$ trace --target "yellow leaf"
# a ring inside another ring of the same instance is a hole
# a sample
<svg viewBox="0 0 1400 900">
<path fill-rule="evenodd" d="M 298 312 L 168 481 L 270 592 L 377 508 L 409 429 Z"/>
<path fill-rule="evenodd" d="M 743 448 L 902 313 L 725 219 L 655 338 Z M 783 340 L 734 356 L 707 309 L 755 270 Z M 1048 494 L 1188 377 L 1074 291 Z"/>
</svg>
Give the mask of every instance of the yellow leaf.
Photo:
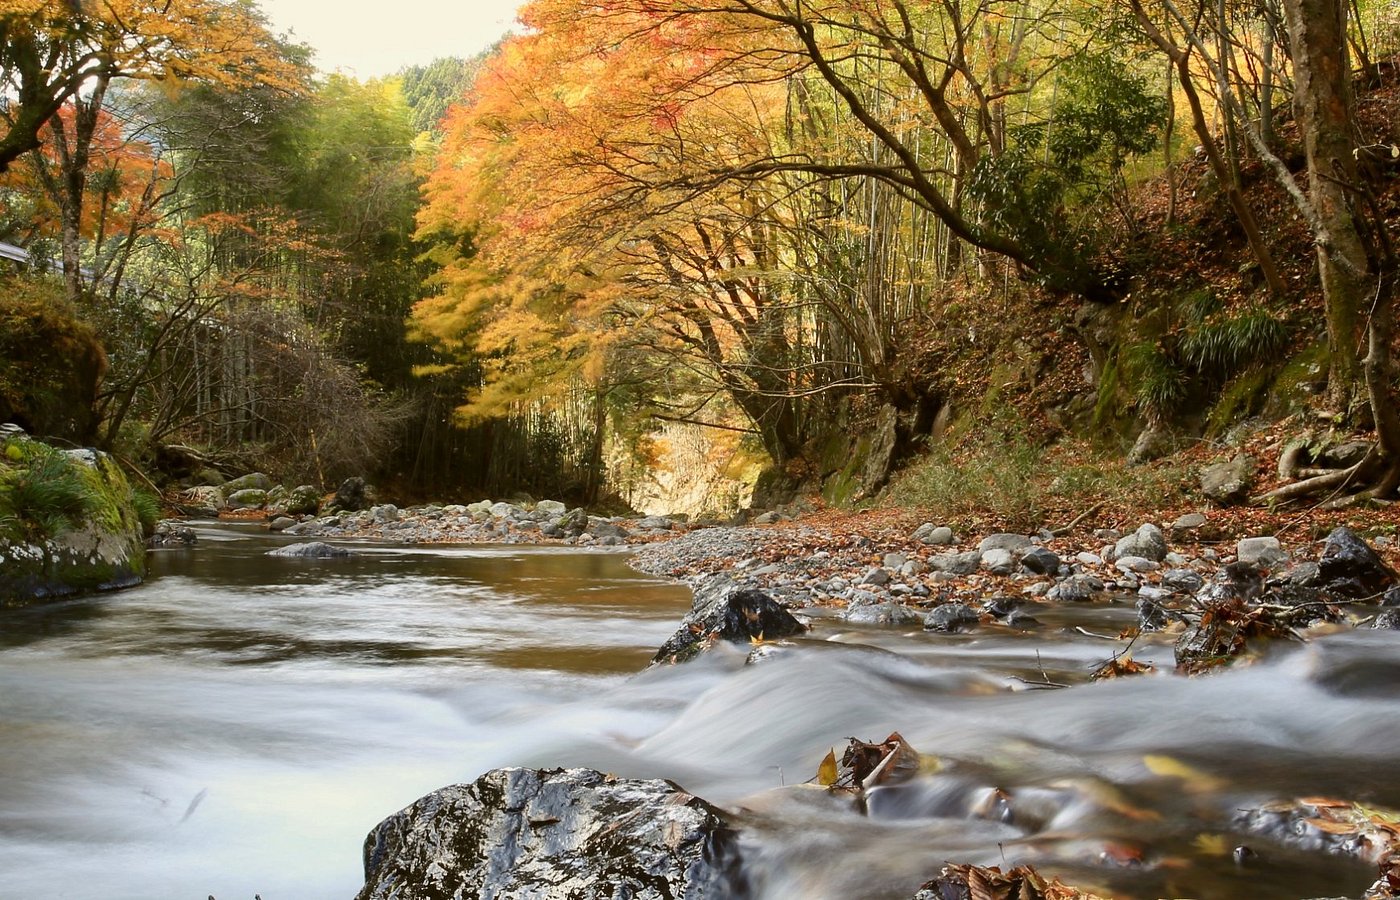
<svg viewBox="0 0 1400 900">
<path fill-rule="evenodd" d="M 839 771 L 833 747 L 824 758 L 819 766 L 817 774 L 817 782 L 823 786 L 834 786 L 839 778 Z"/>
<path fill-rule="evenodd" d="M 1225 857 L 1231 854 L 1228 837 L 1224 835 L 1201 833 L 1193 841 L 1193 846 L 1200 855 L 1212 857 Z"/>
<path fill-rule="evenodd" d="M 1191 766 L 1175 758 L 1164 755 L 1148 755 L 1143 758 L 1144 766 L 1156 776 L 1180 779 L 1187 791 L 1194 793 L 1208 793 L 1222 790 L 1226 785 L 1223 780 Z"/>
</svg>

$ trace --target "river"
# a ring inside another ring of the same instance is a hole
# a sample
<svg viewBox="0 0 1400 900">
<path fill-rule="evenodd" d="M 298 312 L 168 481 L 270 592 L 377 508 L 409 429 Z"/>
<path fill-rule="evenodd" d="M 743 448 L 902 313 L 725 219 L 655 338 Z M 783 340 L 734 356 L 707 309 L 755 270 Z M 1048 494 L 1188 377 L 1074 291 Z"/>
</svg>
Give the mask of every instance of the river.
<svg viewBox="0 0 1400 900">
<path fill-rule="evenodd" d="M 1235 812 L 1274 800 L 1323 795 L 1400 807 L 1394 748 L 1400 745 L 1400 648 L 1392 632 L 1346 632 L 1275 650 L 1252 666 L 1204 678 L 1142 677 L 1087 685 L 1086 674 L 1118 646 L 1083 633 L 1114 634 L 1132 621 L 1131 607 L 1096 606 L 1052 612 L 1033 630 L 991 629 L 955 636 L 849 626 L 819 617 L 812 635 L 759 666 L 744 666 L 744 652 L 722 650 L 687 666 L 643 670 L 690 604 L 687 589 L 627 569 L 623 555 L 532 547 L 362 546 L 353 560 L 269 559 L 263 552 L 284 541 L 248 527 L 203 525 L 196 550 L 155 552 L 147 584 L 119 593 L 0 614 L 0 898 L 98 900 L 322 900 L 349 900 L 361 885 L 360 843 L 376 822 L 430 790 L 503 765 L 585 765 L 627 776 L 665 776 L 715 803 L 739 810 L 757 896 L 773 900 L 903 899 L 945 862 L 1028 863 L 1120 897 L 1296 898 L 1361 893 L 1375 868 L 1340 857 L 1293 851 L 1238 831 Z M 849 736 L 880 740 L 896 729 L 937 769 L 909 785 L 872 791 L 867 812 L 801 783 Z M 1170 645 L 1146 642 L 1136 655 L 1170 669 Z M 1259 860 L 1240 868 L 1228 851 L 1246 842 Z M 1034 690 L 1041 680 L 1074 686 Z"/>
</svg>

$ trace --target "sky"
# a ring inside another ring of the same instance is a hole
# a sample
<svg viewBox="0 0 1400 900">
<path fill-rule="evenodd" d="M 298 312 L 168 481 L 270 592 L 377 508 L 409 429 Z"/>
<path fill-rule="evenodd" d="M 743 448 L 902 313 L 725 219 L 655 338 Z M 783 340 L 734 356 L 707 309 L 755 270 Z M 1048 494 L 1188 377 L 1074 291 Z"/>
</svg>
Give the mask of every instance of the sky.
<svg viewBox="0 0 1400 900">
<path fill-rule="evenodd" d="M 295 39 L 316 49 L 315 64 L 325 72 L 340 70 L 364 80 L 392 73 L 407 65 L 427 63 L 441 56 L 470 56 L 492 44 L 511 27 L 521 0 L 333 0 L 260 0 L 259 4 L 277 33 L 290 32 Z"/>
</svg>

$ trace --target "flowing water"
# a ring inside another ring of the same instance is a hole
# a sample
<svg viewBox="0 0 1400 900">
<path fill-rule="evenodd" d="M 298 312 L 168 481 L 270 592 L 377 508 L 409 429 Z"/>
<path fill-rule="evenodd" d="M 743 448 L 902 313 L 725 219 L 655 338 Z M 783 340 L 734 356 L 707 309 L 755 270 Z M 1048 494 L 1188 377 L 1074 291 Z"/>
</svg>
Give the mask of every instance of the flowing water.
<svg viewBox="0 0 1400 900">
<path fill-rule="evenodd" d="M 1374 867 L 1238 833 L 1237 812 L 1274 800 L 1323 795 L 1399 807 L 1400 644 L 1390 632 L 1347 632 L 1276 650 L 1259 664 L 1207 678 L 1144 677 L 1086 685 L 1086 674 L 1117 647 L 1077 629 L 1111 635 L 1132 621 L 1130 609 L 1100 606 L 1047 613 L 1031 632 L 991 629 L 955 636 L 848 626 L 820 618 L 811 636 L 750 667 L 743 651 L 722 649 L 688 666 L 643 670 L 690 604 L 687 589 L 630 571 L 620 555 L 525 547 L 364 547 L 354 560 L 268 559 L 263 552 L 281 541 L 246 528 L 205 526 L 198 549 L 153 554 L 153 578 L 133 591 L 0 614 L 0 898 L 307 900 L 352 897 L 361 883 L 360 842 L 379 820 L 432 789 L 505 765 L 585 765 L 627 776 L 663 776 L 740 814 L 756 896 L 777 900 L 907 898 L 946 861 L 1036 866 L 1119 897 L 1288 898 L 1361 893 Z M 806 785 L 826 751 L 852 736 L 879 741 L 895 730 L 926 756 L 928 773 L 908 784 L 871 791 L 865 808 Z M 1170 667 L 1169 645 L 1144 643 L 1136 656 Z M 1229 851 L 1242 842 L 1257 850 L 1257 862 L 1240 869 Z M 1075 685 L 1066 689 L 1034 689 L 1043 681 Z"/>
</svg>

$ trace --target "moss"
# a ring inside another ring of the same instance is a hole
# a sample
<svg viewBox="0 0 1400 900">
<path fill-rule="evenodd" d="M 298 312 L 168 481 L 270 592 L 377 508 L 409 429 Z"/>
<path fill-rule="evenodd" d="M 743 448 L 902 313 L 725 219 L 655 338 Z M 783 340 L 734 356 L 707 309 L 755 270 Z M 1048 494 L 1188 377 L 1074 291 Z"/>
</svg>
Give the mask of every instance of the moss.
<svg viewBox="0 0 1400 900">
<path fill-rule="evenodd" d="M 1319 342 L 1309 346 L 1289 359 L 1278 372 L 1273 381 L 1263 412 L 1271 418 L 1281 418 L 1306 405 L 1316 390 L 1325 382 L 1327 371 L 1327 352 L 1325 344 Z"/>
<path fill-rule="evenodd" d="M 1246 371 L 1229 382 L 1222 391 L 1210 411 L 1205 430 L 1206 436 L 1212 438 L 1222 435 L 1232 426 L 1245 418 L 1258 412 L 1269 393 L 1276 369 L 1271 366 Z"/>
<path fill-rule="evenodd" d="M 0 606 L 21 604 L 48 598 L 138 584 L 145 572 L 142 523 L 135 493 L 118 465 L 109 456 L 91 451 L 62 451 L 22 436 L 5 441 L 0 475 Z M 36 499 L 57 505 L 47 508 L 36 504 Z"/>
<path fill-rule="evenodd" d="M 823 499 L 832 506 L 847 506 L 852 503 L 862 487 L 861 475 L 870 452 L 871 440 L 866 436 L 860 439 L 842 467 L 824 480 L 822 488 Z"/>
</svg>

